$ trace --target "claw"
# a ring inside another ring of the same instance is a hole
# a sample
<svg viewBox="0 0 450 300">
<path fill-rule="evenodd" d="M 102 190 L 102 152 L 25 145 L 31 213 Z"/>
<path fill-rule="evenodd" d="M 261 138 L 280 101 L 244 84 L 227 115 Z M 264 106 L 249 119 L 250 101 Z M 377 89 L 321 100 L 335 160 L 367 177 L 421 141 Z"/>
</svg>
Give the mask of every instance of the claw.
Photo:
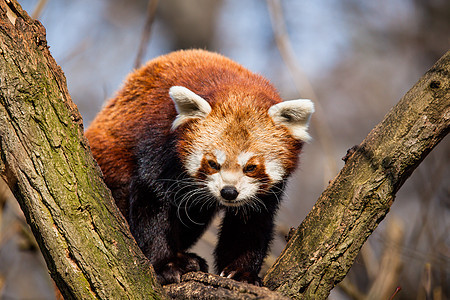
<svg viewBox="0 0 450 300">
<path fill-rule="evenodd" d="M 247 271 L 240 268 L 235 269 L 230 267 L 227 267 L 220 272 L 220 276 L 225 278 L 232 279 L 243 282 L 251 284 L 254 284 L 258 286 L 261 286 L 261 280 L 258 276 L 257 274 L 250 272 L 252 271 Z"/>
<path fill-rule="evenodd" d="M 220 274 L 221 277 L 225 277 L 230 279 L 233 278 L 233 277 L 236 273 L 236 271 L 231 271 L 227 276 L 224 269 Z"/>
</svg>

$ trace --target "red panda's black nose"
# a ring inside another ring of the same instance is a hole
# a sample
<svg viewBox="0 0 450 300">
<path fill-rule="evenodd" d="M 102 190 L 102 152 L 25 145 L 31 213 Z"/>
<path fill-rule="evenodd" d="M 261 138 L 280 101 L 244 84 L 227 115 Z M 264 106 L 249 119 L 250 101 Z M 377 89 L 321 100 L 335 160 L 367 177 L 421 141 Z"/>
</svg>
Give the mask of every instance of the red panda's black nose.
<svg viewBox="0 0 450 300">
<path fill-rule="evenodd" d="M 235 187 L 233 186 L 225 186 L 221 189 L 220 193 L 222 197 L 226 200 L 230 200 L 228 201 L 234 200 L 236 199 L 239 193 Z"/>
</svg>

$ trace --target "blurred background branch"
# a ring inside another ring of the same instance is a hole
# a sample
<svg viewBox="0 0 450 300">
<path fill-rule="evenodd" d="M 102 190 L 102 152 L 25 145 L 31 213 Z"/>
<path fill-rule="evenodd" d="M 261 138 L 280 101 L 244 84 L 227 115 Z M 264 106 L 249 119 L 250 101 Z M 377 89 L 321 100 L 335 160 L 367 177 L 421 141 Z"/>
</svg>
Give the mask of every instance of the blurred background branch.
<svg viewBox="0 0 450 300">
<path fill-rule="evenodd" d="M 312 128 L 317 132 L 317 139 L 321 145 L 326 156 L 326 161 L 324 171 L 324 186 L 327 186 L 329 179 L 333 177 L 337 174 L 338 170 L 335 158 L 336 154 L 334 139 L 329 128 L 322 106 L 308 78 L 301 68 L 296 58 L 295 52 L 290 41 L 285 22 L 280 0 L 267 0 L 270 14 L 274 37 L 282 58 L 288 69 L 294 81 L 295 86 L 299 95 L 304 98 L 308 98 L 314 101 L 316 114 L 312 117 Z"/>
<path fill-rule="evenodd" d="M 47 4 L 48 2 L 48 0 L 39 0 L 34 9 L 31 15 L 32 20 L 33 19 L 37 19 L 41 16 L 42 12 Z"/>
<path fill-rule="evenodd" d="M 145 25 L 143 29 L 141 37 L 141 41 L 138 49 L 139 49 L 136 57 L 135 66 L 136 69 L 140 67 L 142 64 L 142 60 L 145 55 L 147 51 L 147 49 L 150 39 L 152 26 L 156 15 L 156 11 L 158 4 L 159 0 L 149 0 L 148 2 L 147 11 L 147 15 Z"/>
</svg>

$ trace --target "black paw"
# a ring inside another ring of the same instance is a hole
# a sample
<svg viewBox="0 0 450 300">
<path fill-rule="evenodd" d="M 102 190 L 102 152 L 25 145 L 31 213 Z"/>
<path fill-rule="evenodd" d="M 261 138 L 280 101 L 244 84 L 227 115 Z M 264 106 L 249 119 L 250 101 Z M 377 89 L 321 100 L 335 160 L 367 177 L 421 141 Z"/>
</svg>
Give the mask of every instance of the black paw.
<svg viewBox="0 0 450 300">
<path fill-rule="evenodd" d="M 262 281 L 261 279 L 256 272 L 254 272 L 242 269 L 243 268 L 238 268 L 226 267 L 220 274 L 220 276 L 230 278 L 238 281 L 250 283 L 255 285 L 260 286 L 262 285 Z"/>
<path fill-rule="evenodd" d="M 158 280 L 162 285 L 173 283 L 179 283 L 183 274 L 196 271 L 208 272 L 208 266 L 205 260 L 197 255 L 193 253 L 180 253 L 170 259 L 163 264 L 159 266 L 155 266 L 155 270 L 157 274 Z"/>
</svg>

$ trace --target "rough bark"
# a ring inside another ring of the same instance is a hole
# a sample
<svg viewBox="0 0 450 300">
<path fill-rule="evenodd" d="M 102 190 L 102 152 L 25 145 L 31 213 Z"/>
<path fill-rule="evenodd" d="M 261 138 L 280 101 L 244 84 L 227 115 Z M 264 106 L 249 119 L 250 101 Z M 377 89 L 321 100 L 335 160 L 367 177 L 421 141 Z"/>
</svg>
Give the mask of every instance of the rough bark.
<svg viewBox="0 0 450 300">
<path fill-rule="evenodd" d="M 68 93 L 64 75 L 51 56 L 46 45 L 45 30 L 40 23 L 29 18 L 16 1 L 1 0 L 0 8 L 0 172 L 16 197 L 38 242 L 52 276 L 66 299 L 160 298 L 163 293 L 161 287 L 155 282 L 151 266 L 141 252 L 130 233 L 125 221 L 114 204 L 110 193 L 102 180 L 101 173 L 91 154 L 83 133 L 82 120 Z"/>
<path fill-rule="evenodd" d="M 310 298 L 325 299 L 333 287 L 345 277 L 362 245 L 387 214 L 397 191 L 430 151 L 448 134 L 450 126 L 450 50 L 431 68 L 370 133 L 360 145 L 351 149 L 345 158 L 346 162 L 345 166 L 322 194 L 312 210 L 293 235 L 285 249 L 264 278 L 264 285 L 293 298 Z"/>
<path fill-rule="evenodd" d="M 172 299 L 193 299 L 204 300 L 227 299 L 239 299 L 280 300 L 287 300 L 288 298 L 279 293 L 274 292 L 264 287 L 260 287 L 250 284 L 241 282 L 211 274 L 197 272 L 185 274 L 182 278 L 181 283 L 164 286 L 167 293 Z"/>
</svg>

